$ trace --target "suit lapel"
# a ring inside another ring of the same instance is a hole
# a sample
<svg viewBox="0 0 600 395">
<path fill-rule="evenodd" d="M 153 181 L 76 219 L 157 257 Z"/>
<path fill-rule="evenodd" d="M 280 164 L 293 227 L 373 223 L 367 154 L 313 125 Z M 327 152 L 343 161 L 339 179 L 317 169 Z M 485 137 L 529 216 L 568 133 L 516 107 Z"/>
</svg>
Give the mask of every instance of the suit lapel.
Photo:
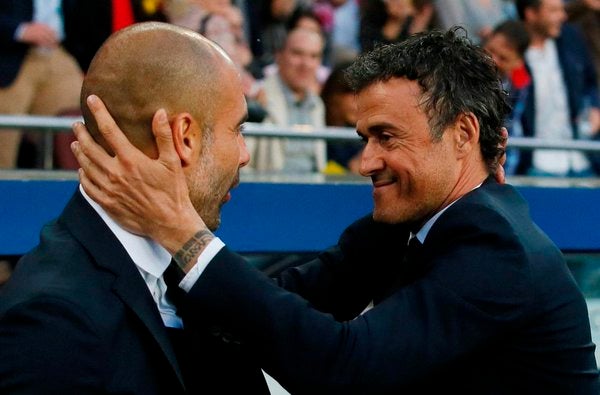
<svg viewBox="0 0 600 395">
<path fill-rule="evenodd" d="M 150 294 L 148 289 L 137 268 L 123 247 L 99 216 L 83 197 L 78 190 L 68 203 L 59 219 L 88 251 L 98 265 L 114 273 L 115 279 L 113 290 L 143 323 L 155 339 L 183 386 L 183 377 L 172 346 L 156 305 Z"/>
</svg>

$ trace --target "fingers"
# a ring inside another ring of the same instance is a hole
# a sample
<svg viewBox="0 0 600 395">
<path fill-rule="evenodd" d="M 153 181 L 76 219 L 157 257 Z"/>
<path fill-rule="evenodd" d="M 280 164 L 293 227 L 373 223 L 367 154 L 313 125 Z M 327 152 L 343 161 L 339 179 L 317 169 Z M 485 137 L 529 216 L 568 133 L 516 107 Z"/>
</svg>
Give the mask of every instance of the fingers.
<svg viewBox="0 0 600 395">
<path fill-rule="evenodd" d="M 502 127 L 501 129 L 501 133 L 503 140 L 501 144 L 501 147 L 504 149 L 502 150 L 506 150 L 507 145 L 509 136 L 508 131 L 506 127 Z"/>
<path fill-rule="evenodd" d="M 80 183 L 87 195 L 98 203 L 102 195 L 99 188 L 88 178 L 86 172 L 82 169 L 78 170 L 79 179 Z"/>
<path fill-rule="evenodd" d="M 76 122 L 72 128 L 77 140 L 71 144 L 71 149 L 82 170 L 86 175 L 86 181 L 93 182 L 97 185 L 102 185 L 109 171 L 106 166 L 111 162 L 112 157 L 106 153 L 103 148 L 94 141 L 89 134 L 84 124 L 80 122 Z"/>
<path fill-rule="evenodd" d="M 167 115 L 165 109 L 159 109 L 154 115 L 152 123 L 152 130 L 155 137 L 159 153 L 159 159 L 167 162 L 174 161 L 178 161 L 179 159 L 174 146 L 171 126 L 168 121 Z"/>
<path fill-rule="evenodd" d="M 101 99 L 94 95 L 90 95 L 87 99 L 87 104 L 97 123 L 100 132 L 111 148 L 116 155 L 121 157 L 125 157 L 132 152 L 135 148 L 129 141 L 117 125 L 104 104 Z"/>
<path fill-rule="evenodd" d="M 506 182 L 506 178 L 505 171 L 503 165 L 499 165 L 501 166 L 497 166 L 496 171 L 494 176 L 498 183 L 503 184 Z"/>
<path fill-rule="evenodd" d="M 84 124 L 80 122 L 75 122 L 72 127 L 74 133 L 77 141 L 71 144 L 71 148 L 80 166 L 87 172 L 92 166 L 101 166 L 109 161 L 111 157 L 102 147 L 93 140 Z"/>
</svg>

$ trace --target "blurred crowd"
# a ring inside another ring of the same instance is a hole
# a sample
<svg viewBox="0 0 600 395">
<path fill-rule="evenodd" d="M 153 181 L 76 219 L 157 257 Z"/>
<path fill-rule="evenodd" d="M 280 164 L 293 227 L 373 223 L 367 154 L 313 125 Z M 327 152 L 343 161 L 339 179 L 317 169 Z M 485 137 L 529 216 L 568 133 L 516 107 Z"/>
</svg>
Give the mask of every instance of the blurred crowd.
<svg viewBox="0 0 600 395">
<path fill-rule="evenodd" d="M 137 22 L 152 20 L 176 24 L 196 31 L 223 47 L 239 68 L 248 104 L 249 121 L 297 128 L 354 127 L 356 112 L 352 92 L 344 81 L 343 71 L 356 57 L 378 45 L 400 42 L 410 35 L 432 29 L 447 29 L 460 24 L 468 36 L 486 50 L 497 65 L 513 110 L 506 123 L 510 135 L 565 140 L 600 138 L 600 106 L 597 76 L 600 72 L 600 0 L 232 0 L 0 0 L 0 114 L 78 115 L 81 81 L 96 50 L 112 32 Z M 247 137 L 251 160 L 247 171 L 273 172 L 290 174 L 323 172 L 329 174 L 359 173 L 361 142 L 357 141 Z M 594 176 L 600 174 L 599 156 L 578 151 L 550 150 L 519 151 L 513 149 L 508 151 L 507 174 L 566 176 Z M 45 141 L 40 133 L 0 129 L 0 168 L 33 168 L 41 166 Z M 71 133 L 58 133 L 53 138 L 54 167 L 69 169 L 77 167 L 69 148 Z"/>
</svg>

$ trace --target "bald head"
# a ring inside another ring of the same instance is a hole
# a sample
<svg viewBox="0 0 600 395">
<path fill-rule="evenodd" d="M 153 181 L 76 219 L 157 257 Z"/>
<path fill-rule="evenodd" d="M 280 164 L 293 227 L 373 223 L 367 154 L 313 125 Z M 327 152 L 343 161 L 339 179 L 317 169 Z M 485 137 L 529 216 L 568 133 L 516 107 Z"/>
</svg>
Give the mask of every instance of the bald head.
<svg viewBox="0 0 600 395">
<path fill-rule="evenodd" d="M 91 94 L 96 94 L 102 99 L 117 123 L 134 145 L 153 158 L 157 154 L 151 130 L 152 117 L 159 108 L 164 108 L 169 115 L 185 112 L 190 113 L 204 129 L 210 128 L 214 109 L 218 107 L 220 94 L 219 81 L 235 67 L 229 58 L 219 47 L 195 32 L 165 23 L 150 22 L 137 24 L 113 34 L 97 52 L 84 79 L 81 95 L 81 107 L 86 125 L 91 134 L 104 148 L 108 149 L 84 100 Z"/>
</svg>

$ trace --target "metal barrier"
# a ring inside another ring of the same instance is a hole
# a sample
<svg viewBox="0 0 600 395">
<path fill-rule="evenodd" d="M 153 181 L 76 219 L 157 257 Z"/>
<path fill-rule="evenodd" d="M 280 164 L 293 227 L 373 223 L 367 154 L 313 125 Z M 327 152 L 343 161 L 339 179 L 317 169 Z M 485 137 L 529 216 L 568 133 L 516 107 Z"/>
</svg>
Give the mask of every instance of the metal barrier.
<svg viewBox="0 0 600 395">
<path fill-rule="evenodd" d="M 259 248 L 272 251 L 317 250 L 335 241 L 338 232 L 354 218 L 369 211 L 372 204 L 370 182 L 362 178 L 347 176 L 342 178 L 328 177 L 321 174 L 305 175 L 299 178 L 277 174 L 242 174 L 243 180 L 235 200 L 224 208 L 224 225 L 221 231 L 239 251 L 255 251 Z M 57 215 L 77 185 L 77 173 L 70 171 L 32 171 L 20 170 L 0 170 L 0 254 L 21 254 L 36 243 L 38 230 L 44 222 Z M 596 229 L 600 219 L 600 210 L 590 210 L 600 199 L 600 178 L 576 179 L 511 177 L 508 182 L 515 183 L 530 203 L 533 217 L 562 249 L 596 251 L 600 250 L 600 238 Z M 352 128 L 324 128 L 294 127 L 284 128 L 272 125 L 247 123 L 245 131 L 248 136 L 267 136 L 297 138 L 318 138 L 351 140 L 358 138 Z M 44 131 L 51 141 L 54 133 L 71 132 L 71 125 L 82 118 L 73 117 L 11 116 L 0 115 L 0 128 L 20 128 Z M 543 148 L 570 149 L 600 152 L 600 142 L 584 141 L 544 141 L 537 139 L 511 138 L 508 146 L 523 149 Z M 280 224 L 281 217 L 290 217 L 282 226 L 261 227 L 260 223 Z M 329 219 L 327 228 L 320 219 L 325 216 Z M 252 237 L 248 236 L 247 229 L 253 229 Z M 344 196 L 344 203 L 340 205 L 339 196 Z M 293 227 L 284 224 L 295 223 Z M 15 232 L 16 225 L 21 231 Z"/>
<path fill-rule="evenodd" d="M 320 138 L 330 140 L 354 140 L 358 138 L 354 129 L 350 128 L 338 127 L 314 128 L 307 125 L 301 125 L 286 127 L 275 125 L 252 123 L 245 123 L 244 135 L 251 136 L 282 137 L 291 138 Z M 79 117 L 58 117 L 22 115 L 17 116 L 11 115 L 0 115 L 0 128 L 14 128 L 56 132 L 71 132 L 71 126 L 74 122 L 83 120 Z M 510 137 L 508 147 L 524 150 L 530 150 L 539 148 L 561 150 L 577 150 L 591 152 L 600 152 L 600 141 L 578 140 L 552 140 L 518 137 Z"/>
</svg>

